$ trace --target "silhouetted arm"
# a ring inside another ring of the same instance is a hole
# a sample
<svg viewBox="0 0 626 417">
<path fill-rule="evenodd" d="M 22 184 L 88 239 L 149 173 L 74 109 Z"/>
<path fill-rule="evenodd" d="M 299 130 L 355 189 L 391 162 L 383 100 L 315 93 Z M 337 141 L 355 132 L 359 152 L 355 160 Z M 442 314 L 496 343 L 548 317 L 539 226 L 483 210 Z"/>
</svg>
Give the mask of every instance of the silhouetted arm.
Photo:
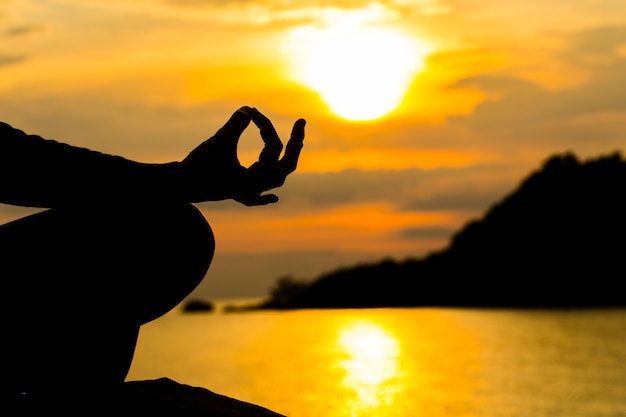
<svg viewBox="0 0 626 417">
<path fill-rule="evenodd" d="M 247 205 L 265 204 L 277 201 L 277 196 L 261 194 L 283 184 L 287 175 L 295 170 L 304 135 L 304 120 L 296 121 L 284 158 L 278 159 L 283 146 L 269 120 L 255 109 L 243 107 L 212 137 L 193 150 L 183 161 L 160 164 L 146 164 L 30 135 L 0 122 L 0 202 L 14 205 L 47 208 L 100 204 L 135 203 L 168 203 L 212 201 L 232 198 Z M 237 156 L 237 145 L 239 137 L 252 120 L 259 128 L 265 145 L 258 162 L 247 168 L 240 165 Z"/>
</svg>

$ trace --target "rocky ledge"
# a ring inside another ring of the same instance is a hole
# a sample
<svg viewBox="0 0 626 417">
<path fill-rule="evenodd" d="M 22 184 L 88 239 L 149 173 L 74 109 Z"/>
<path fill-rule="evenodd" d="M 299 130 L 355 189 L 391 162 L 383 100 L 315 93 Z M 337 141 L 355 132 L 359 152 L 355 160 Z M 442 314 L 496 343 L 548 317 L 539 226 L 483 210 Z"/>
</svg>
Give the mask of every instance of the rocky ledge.
<svg viewBox="0 0 626 417">
<path fill-rule="evenodd" d="M 286 417 L 262 407 L 212 392 L 207 389 L 181 384 L 168 378 L 152 380 L 127 382 L 119 389 L 112 391 L 93 393 L 87 395 L 68 392 L 62 395 L 56 394 L 52 397 L 40 398 L 32 398 L 27 395 L 22 395 L 14 401 L 6 402 L 3 408 L 8 407 L 7 413 L 1 415 L 29 417 L 49 415 L 77 416 L 146 417 Z"/>
</svg>

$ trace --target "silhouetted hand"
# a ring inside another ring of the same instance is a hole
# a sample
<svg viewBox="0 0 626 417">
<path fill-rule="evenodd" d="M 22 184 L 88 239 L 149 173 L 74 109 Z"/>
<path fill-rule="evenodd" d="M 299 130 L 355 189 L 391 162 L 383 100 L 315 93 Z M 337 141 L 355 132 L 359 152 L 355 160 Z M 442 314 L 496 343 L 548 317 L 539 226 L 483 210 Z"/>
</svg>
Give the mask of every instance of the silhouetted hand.
<svg viewBox="0 0 626 417">
<path fill-rule="evenodd" d="M 261 194 L 264 192 L 283 185 L 287 176 L 295 170 L 303 144 L 305 120 L 300 119 L 295 122 L 283 157 L 279 158 L 284 146 L 270 120 L 254 108 L 245 106 L 237 110 L 223 127 L 218 130 L 216 134 L 193 150 L 181 163 L 189 169 L 191 176 L 191 199 L 195 202 L 233 199 L 248 206 L 261 205 L 277 202 L 279 198 L 273 194 Z M 251 121 L 259 128 L 264 147 L 260 153 L 258 161 L 247 168 L 240 164 L 237 154 L 237 146 L 240 137 Z"/>
</svg>

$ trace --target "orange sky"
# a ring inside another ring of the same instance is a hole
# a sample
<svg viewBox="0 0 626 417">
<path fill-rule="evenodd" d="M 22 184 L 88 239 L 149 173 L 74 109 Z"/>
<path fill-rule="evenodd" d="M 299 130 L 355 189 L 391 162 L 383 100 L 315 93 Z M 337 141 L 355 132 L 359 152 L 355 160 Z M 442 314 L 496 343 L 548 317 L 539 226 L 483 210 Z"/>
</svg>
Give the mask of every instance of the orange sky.
<svg viewBox="0 0 626 417">
<path fill-rule="evenodd" d="M 214 266 L 199 291 L 210 296 L 262 295 L 277 276 L 289 273 L 307 278 L 340 265 L 386 257 L 416 256 L 444 247 L 452 233 L 505 195 L 552 153 L 573 151 L 583 158 L 625 149 L 626 139 L 626 3 L 620 0 L 490 1 L 437 0 L 329 1 L 60 0 L 47 2 L 0 0 L 0 120 L 33 134 L 146 162 L 177 161 L 218 128 L 241 105 L 253 105 L 270 117 L 285 140 L 295 119 L 307 118 L 307 135 L 299 169 L 277 193 L 282 201 L 270 207 L 246 208 L 232 202 L 204 203 L 199 205 L 215 229 L 218 245 Z M 261 143 L 252 129 L 243 136 L 240 148 L 242 162 L 252 163 Z M 29 213 L 26 209 L 0 206 L 0 222 Z M 377 117 L 372 120 L 349 120 L 344 117 Z"/>
</svg>

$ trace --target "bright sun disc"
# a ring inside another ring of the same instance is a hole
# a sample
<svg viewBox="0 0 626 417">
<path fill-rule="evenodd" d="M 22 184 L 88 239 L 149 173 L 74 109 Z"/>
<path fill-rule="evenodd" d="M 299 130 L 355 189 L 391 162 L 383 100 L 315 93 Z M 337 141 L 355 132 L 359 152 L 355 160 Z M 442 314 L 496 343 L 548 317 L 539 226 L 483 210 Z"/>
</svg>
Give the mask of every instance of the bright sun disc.
<svg viewBox="0 0 626 417">
<path fill-rule="evenodd" d="M 294 76 L 299 82 L 317 92 L 333 113 L 348 120 L 371 120 L 384 116 L 397 108 L 401 103 L 414 77 L 423 65 L 422 61 L 427 49 L 412 38 L 391 29 L 366 26 L 348 26 L 336 25 L 321 29 L 301 28 L 291 33 L 297 46 Z"/>
</svg>

